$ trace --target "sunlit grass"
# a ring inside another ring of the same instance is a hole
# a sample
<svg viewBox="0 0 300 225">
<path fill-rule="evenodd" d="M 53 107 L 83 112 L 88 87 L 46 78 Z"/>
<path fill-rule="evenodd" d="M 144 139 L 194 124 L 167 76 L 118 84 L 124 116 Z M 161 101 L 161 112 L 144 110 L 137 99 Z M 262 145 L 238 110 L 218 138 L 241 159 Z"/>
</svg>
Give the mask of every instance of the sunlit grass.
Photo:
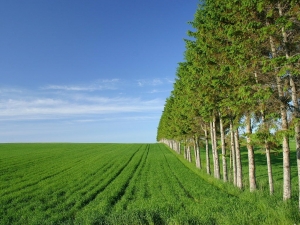
<svg viewBox="0 0 300 225">
<path fill-rule="evenodd" d="M 258 178 L 260 190 L 254 193 L 249 193 L 245 185 L 245 191 L 240 191 L 231 184 L 226 184 L 207 175 L 185 160 L 162 144 L 13 144 L 0 144 L 0 224 L 7 224 L 293 224 L 300 220 L 297 210 L 297 202 L 293 200 L 287 204 L 282 202 L 280 192 L 270 198 L 266 187 L 263 162 L 258 163 Z M 276 179 L 280 180 L 280 168 L 277 175 Z"/>
</svg>

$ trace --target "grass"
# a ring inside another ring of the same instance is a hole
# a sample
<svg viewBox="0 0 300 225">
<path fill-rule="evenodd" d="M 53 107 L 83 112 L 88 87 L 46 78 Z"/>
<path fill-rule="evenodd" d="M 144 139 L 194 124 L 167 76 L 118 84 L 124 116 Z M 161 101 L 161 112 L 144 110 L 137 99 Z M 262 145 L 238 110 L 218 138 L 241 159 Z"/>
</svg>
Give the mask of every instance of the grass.
<svg viewBox="0 0 300 225">
<path fill-rule="evenodd" d="M 256 148 L 255 151 L 256 178 L 257 186 L 257 190 L 253 193 L 249 193 L 248 162 L 248 155 L 246 146 L 241 145 L 241 153 L 243 176 L 243 186 L 242 190 L 239 190 L 232 185 L 232 181 L 225 183 L 222 180 L 222 176 L 220 180 L 213 179 L 213 175 L 206 175 L 205 150 L 202 145 L 201 152 L 202 169 L 200 170 L 195 167 L 194 152 L 191 153 L 193 159 L 191 163 L 187 162 L 183 157 L 183 150 L 181 151 L 182 155 L 179 155 L 175 153 L 182 162 L 184 164 L 208 182 L 218 187 L 226 192 L 237 196 L 250 202 L 256 201 L 259 206 L 269 212 L 274 210 L 274 214 L 278 213 L 277 218 L 281 215 L 283 222 L 277 224 L 287 224 L 292 223 L 285 221 L 287 217 L 292 218 L 293 224 L 300 224 L 299 211 L 299 196 L 297 166 L 295 144 L 295 140 L 290 140 L 290 146 L 291 152 L 290 156 L 291 176 L 292 198 L 286 202 L 282 201 L 283 176 L 282 157 L 282 152 L 278 151 L 272 153 L 271 156 L 273 175 L 274 189 L 275 191 L 272 197 L 269 193 L 266 156 L 263 149 Z M 222 175 L 222 156 L 219 149 L 219 158 L 221 174 Z M 229 164 L 229 154 L 227 157 L 227 162 L 228 172 L 230 171 Z M 210 164 L 211 170 L 213 174 L 213 163 L 211 157 Z"/>
<path fill-rule="evenodd" d="M 271 198 L 263 188 L 255 193 L 238 190 L 231 185 L 218 181 L 195 168 L 194 164 L 186 162 L 182 156 L 178 155 L 162 144 L 0 144 L 0 224 L 294 224 L 300 221 L 297 204 L 294 198 L 288 203 L 283 203 L 279 191 Z M 257 173 L 260 181 L 260 187 L 264 187 L 264 166 L 262 161 Z M 243 152 L 243 165 L 246 173 L 246 163 Z M 280 181 L 280 173 L 275 177 Z M 264 160 L 262 155 L 257 160 Z"/>
</svg>

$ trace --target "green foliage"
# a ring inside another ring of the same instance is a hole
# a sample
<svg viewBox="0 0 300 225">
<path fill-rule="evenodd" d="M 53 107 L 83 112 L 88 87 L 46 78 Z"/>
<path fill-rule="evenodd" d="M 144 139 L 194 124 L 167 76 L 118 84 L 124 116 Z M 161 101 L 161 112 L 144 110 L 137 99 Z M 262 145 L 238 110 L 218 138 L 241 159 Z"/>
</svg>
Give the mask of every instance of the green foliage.
<svg viewBox="0 0 300 225">
<path fill-rule="evenodd" d="M 206 127 L 215 117 L 217 128 L 221 116 L 225 126 L 226 138 L 230 140 L 229 124 L 233 120 L 233 127 L 241 131 L 247 127 L 247 132 L 240 142 L 249 149 L 249 163 L 255 167 L 251 153 L 253 148 L 265 151 L 266 147 L 277 154 L 282 146 L 288 146 L 286 142 L 292 136 L 299 138 L 295 132 L 295 126 L 299 124 L 296 119 L 299 109 L 293 107 L 299 96 L 299 87 L 300 31 L 300 2 L 292 0 L 287 1 L 249 0 L 236 1 L 228 0 L 207 0 L 200 5 L 191 24 L 194 30 L 187 33 L 192 39 L 186 41 L 186 50 L 184 54 L 184 62 L 179 63 L 173 90 L 170 99 L 167 99 L 158 129 L 158 141 L 163 140 L 168 144 L 175 140 L 184 141 L 196 136 L 202 139 L 206 138 L 203 131 L 210 132 Z M 285 186 L 289 186 L 288 182 L 289 172 L 289 163 L 285 160 Z M 289 157 L 289 151 L 287 147 L 284 152 L 285 159 Z M 245 116 L 248 118 L 244 127 L 240 129 Z M 252 191 L 256 188 L 255 182 L 252 178 Z M 257 129 L 250 129 L 254 121 Z M 249 177 L 255 177 L 254 168 Z M 284 200 L 290 197 L 285 193 Z M 221 132 L 217 129 L 217 135 Z M 227 152 L 231 151 L 228 147 Z"/>
</svg>

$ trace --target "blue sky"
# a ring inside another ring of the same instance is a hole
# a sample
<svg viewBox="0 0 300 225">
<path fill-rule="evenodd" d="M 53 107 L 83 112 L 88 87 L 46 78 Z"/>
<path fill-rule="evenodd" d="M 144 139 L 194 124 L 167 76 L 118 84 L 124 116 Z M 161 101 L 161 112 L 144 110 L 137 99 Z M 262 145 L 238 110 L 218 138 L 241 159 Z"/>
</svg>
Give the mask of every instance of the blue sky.
<svg viewBox="0 0 300 225">
<path fill-rule="evenodd" d="M 0 142 L 90 142 L 151 143 L 156 141 L 157 128 L 164 104 L 172 89 L 178 62 L 182 61 L 185 48 L 184 38 L 188 38 L 186 34 L 191 27 L 187 21 L 192 21 L 199 0 L 154 0 L 148 1 L 122 0 L 15 0 L 1 2 L 0 13 L 0 50 Z"/>
</svg>

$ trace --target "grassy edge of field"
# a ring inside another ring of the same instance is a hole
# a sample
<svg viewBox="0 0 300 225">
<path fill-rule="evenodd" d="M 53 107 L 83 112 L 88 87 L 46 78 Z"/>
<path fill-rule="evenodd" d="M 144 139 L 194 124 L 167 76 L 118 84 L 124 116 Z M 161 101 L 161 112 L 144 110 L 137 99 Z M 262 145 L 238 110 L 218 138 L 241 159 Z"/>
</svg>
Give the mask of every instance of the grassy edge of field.
<svg viewBox="0 0 300 225">
<path fill-rule="evenodd" d="M 212 185 L 216 187 L 227 194 L 229 194 L 238 197 L 244 191 L 237 189 L 239 188 L 233 188 L 233 185 L 230 183 L 226 183 L 220 180 L 215 179 L 214 177 L 208 174 L 204 171 L 204 167 L 203 169 L 198 169 L 193 162 L 189 162 L 185 159 L 184 158 L 182 154 L 179 154 L 174 151 L 169 147 L 166 145 L 165 145 L 167 149 L 169 149 L 172 153 L 174 155 L 180 160 L 182 164 L 188 168 L 202 179 Z"/>
<path fill-rule="evenodd" d="M 298 208 L 298 194 L 294 196 L 291 200 L 284 201 L 276 195 L 269 195 L 268 189 L 262 190 L 258 190 L 251 192 L 244 187 L 243 189 L 239 189 L 229 182 L 225 182 L 221 179 L 219 180 L 210 175 L 206 173 L 206 168 L 200 169 L 196 167 L 194 162 L 189 162 L 185 159 L 183 155 L 177 153 L 165 144 L 162 144 L 174 155 L 175 155 L 180 162 L 190 170 L 206 182 L 217 188 L 225 194 L 234 196 L 238 198 L 242 201 L 247 202 L 250 204 L 254 204 L 257 206 L 257 210 L 267 214 L 271 219 L 271 221 L 276 221 L 276 224 L 300 224 L 300 214 Z M 265 223 L 268 224 L 273 224 L 271 223 Z"/>
</svg>

